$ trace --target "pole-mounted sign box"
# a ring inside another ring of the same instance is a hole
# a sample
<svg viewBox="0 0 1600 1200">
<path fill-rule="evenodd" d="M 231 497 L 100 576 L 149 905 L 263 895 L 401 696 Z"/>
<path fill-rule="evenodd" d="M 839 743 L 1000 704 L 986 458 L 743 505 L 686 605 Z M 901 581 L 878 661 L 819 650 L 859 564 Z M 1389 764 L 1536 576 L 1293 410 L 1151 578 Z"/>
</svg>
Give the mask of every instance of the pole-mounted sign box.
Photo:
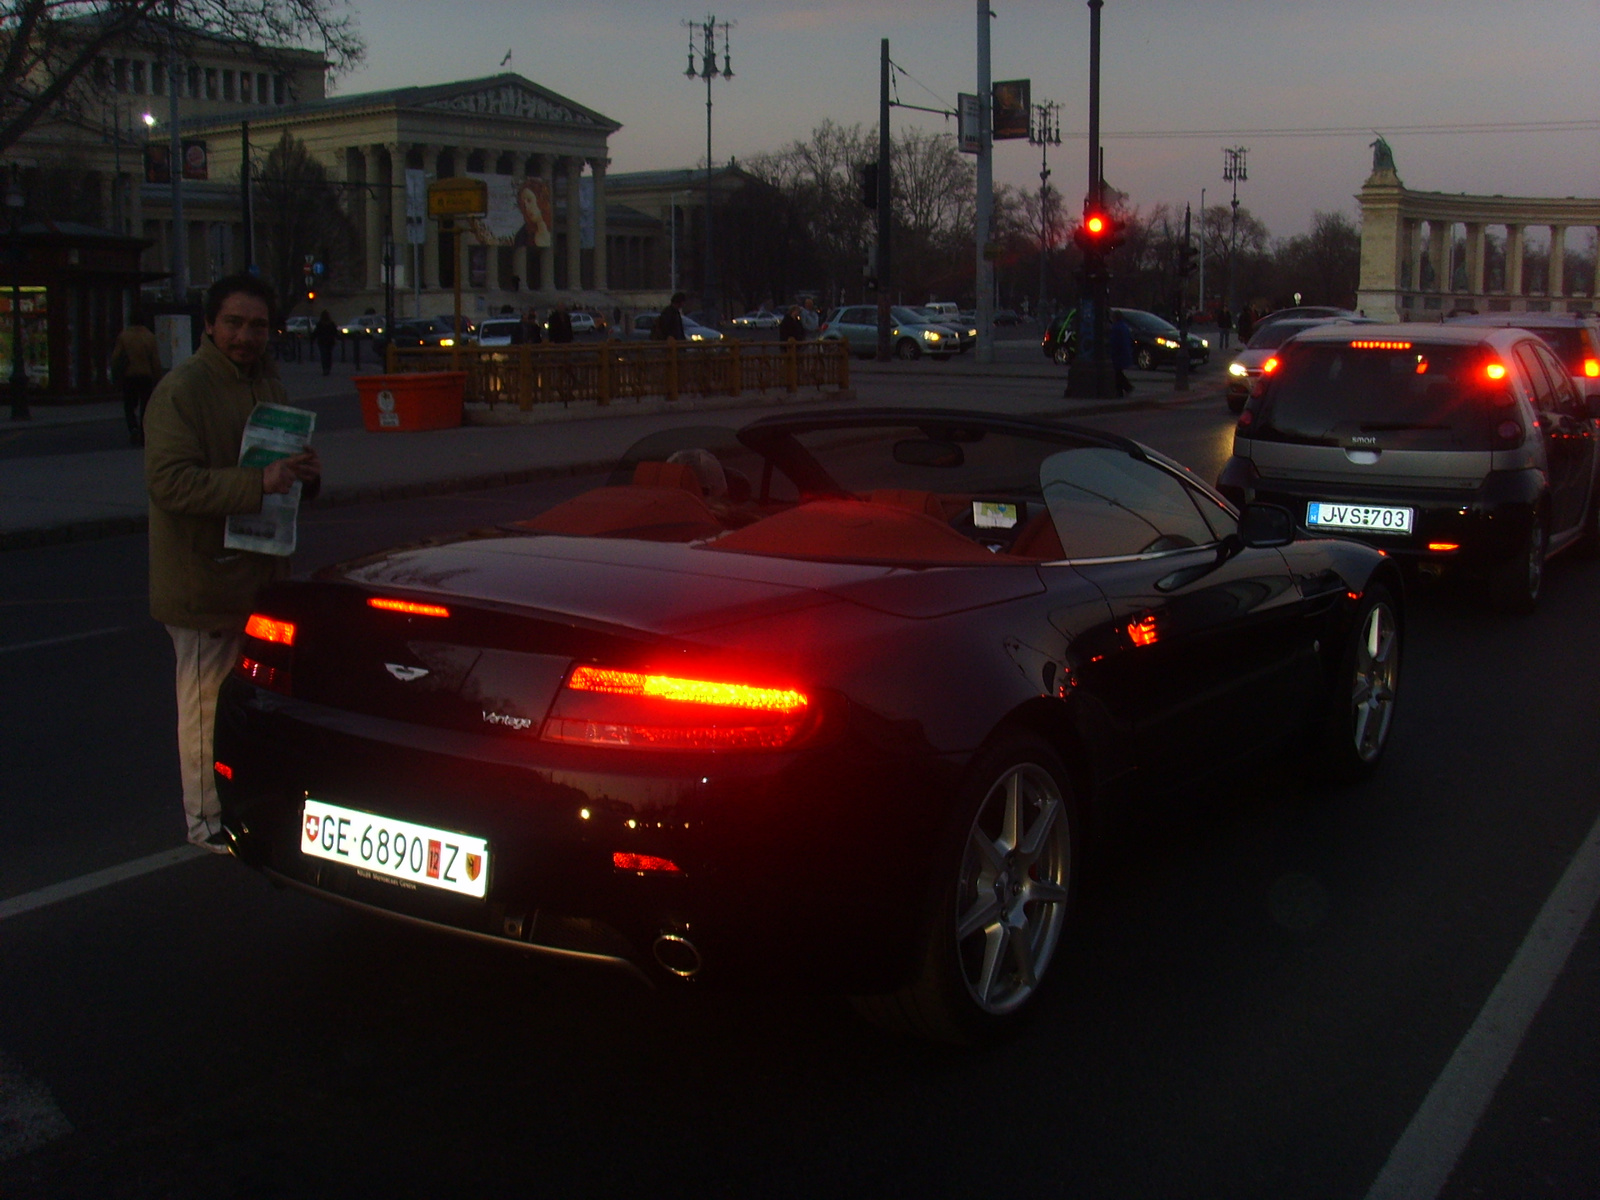
<svg viewBox="0 0 1600 1200">
<path fill-rule="evenodd" d="M 1025 79 L 995 82 L 992 89 L 992 104 L 993 136 L 994 140 L 1027 139 L 1030 133 L 1031 101 L 1031 81 Z"/>
<path fill-rule="evenodd" d="M 465 177 L 455 177 L 434 182 L 428 185 L 428 215 L 434 218 L 485 216 L 488 210 L 487 187 L 482 180 Z"/>
<path fill-rule="evenodd" d="M 977 154 L 980 150 L 981 131 L 980 122 L 980 108 L 978 96 L 969 94 L 958 94 L 958 132 L 959 150 L 964 153 Z"/>
</svg>

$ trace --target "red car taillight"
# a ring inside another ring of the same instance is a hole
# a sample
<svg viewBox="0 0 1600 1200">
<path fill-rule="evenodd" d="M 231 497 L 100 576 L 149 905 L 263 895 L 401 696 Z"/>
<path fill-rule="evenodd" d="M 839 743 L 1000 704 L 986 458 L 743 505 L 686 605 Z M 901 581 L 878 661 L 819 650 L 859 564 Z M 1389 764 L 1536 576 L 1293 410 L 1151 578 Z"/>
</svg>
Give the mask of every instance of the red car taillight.
<svg viewBox="0 0 1600 1200">
<path fill-rule="evenodd" d="M 260 687 L 287 695 L 291 694 L 290 661 L 296 630 L 295 623 L 253 612 L 246 623 L 240 656 L 233 669 L 235 675 Z"/>
<path fill-rule="evenodd" d="M 813 724 L 813 707 L 809 695 L 792 689 L 580 665 L 571 672 L 544 725 L 541 737 L 551 741 L 617 748 L 669 750 L 754 750 L 779 749 L 792 743 Z"/>
</svg>

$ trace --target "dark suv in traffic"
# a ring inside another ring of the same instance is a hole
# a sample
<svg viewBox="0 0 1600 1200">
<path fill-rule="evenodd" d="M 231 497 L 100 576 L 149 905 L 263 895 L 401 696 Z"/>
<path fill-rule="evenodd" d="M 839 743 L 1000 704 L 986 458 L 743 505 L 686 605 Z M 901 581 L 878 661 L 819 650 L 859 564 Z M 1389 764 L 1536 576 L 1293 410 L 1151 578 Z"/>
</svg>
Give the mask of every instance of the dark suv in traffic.
<svg viewBox="0 0 1600 1200">
<path fill-rule="evenodd" d="M 1234 503 L 1268 503 L 1286 507 L 1309 532 L 1358 538 L 1428 575 L 1457 570 L 1487 577 L 1494 605 L 1505 611 L 1530 611 L 1538 600 L 1546 558 L 1569 547 L 1600 550 L 1600 511 L 1596 419 L 1600 414 L 1600 391 L 1585 397 L 1545 341 L 1521 329 L 1428 324 L 1319 326 L 1300 333 L 1263 370 L 1236 428 L 1233 454 L 1222 470 L 1218 486 Z"/>
</svg>

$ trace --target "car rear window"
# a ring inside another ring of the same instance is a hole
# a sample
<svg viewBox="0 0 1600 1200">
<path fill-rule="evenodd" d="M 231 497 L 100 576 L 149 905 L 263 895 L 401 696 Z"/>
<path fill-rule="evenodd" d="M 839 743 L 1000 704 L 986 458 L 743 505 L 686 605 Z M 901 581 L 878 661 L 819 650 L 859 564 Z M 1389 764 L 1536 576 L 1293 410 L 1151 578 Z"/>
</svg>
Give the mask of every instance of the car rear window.
<svg viewBox="0 0 1600 1200">
<path fill-rule="evenodd" d="M 1353 435 L 1379 435 L 1384 447 L 1426 449 L 1487 449 L 1493 446 L 1496 426 L 1507 417 L 1513 398 L 1506 380 L 1491 382 L 1486 371 L 1492 356 L 1480 346 L 1385 343 L 1388 348 L 1368 348 L 1347 342 L 1295 344 L 1284 354 L 1282 364 L 1257 403 L 1252 435 L 1263 439 L 1343 446 Z"/>
<path fill-rule="evenodd" d="M 1533 332 L 1551 346 L 1570 374 L 1583 375 L 1585 359 L 1593 355 L 1585 344 L 1584 331 L 1577 326 L 1534 328 Z"/>
</svg>

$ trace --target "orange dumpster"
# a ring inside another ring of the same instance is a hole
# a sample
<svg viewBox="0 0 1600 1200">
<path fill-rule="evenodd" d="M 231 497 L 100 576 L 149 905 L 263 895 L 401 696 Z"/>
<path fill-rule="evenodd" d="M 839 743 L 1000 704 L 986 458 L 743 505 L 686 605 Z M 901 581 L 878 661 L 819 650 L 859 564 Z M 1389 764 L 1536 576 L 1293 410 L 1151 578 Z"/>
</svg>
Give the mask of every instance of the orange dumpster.
<svg viewBox="0 0 1600 1200">
<path fill-rule="evenodd" d="M 466 373 L 445 371 L 357 376 L 353 379 L 359 394 L 365 428 L 368 432 L 417 431 L 459 427 L 463 420 L 464 388 Z"/>
</svg>

